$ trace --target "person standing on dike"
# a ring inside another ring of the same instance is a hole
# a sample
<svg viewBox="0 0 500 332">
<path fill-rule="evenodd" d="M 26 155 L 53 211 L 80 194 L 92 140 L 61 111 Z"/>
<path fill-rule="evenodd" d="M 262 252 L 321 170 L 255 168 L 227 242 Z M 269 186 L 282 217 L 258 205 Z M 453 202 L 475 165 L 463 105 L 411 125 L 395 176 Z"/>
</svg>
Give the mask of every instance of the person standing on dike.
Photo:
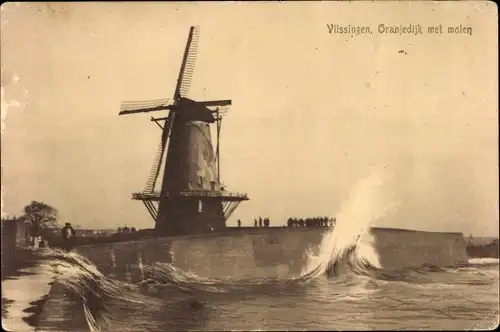
<svg viewBox="0 0 500 332">
<path fill-rule="evenodd" d="M 62 233 L 64 244 L 64 249 L 69 252 L 72 248 L 74 243 L 75 233 L 75 231 L 69 222 L 66 222 L 64 227 L 62 229 Z"/>
</svg>

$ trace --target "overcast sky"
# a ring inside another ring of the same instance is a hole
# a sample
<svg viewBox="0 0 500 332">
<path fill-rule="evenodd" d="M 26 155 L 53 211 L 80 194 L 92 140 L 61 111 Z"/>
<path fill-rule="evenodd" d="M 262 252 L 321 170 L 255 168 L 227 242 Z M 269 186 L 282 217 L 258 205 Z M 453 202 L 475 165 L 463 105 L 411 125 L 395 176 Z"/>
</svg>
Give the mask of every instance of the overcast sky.
<svg viewBox="0 0 500 332">
<path fill-rule="evenodd" d="M 190 97 L 196 99 L 233 99 L 233 104 L 223 123 L 221 146 L 222 179 L 228 190 L 246 192 L 252 200 L 242 203 L 228 223 L 233 226 L 238 218 L 250 226 L 255 216 L 268 216 L 273 224 L 284 224 L 289 216 L 334 216 L 354 185 L 373 166 L 384 168 L 392 175 L 383 187 L 400 204 L 396 211 L 379 221 L 379 225 L 437 231 L 458 231 L 479 236 L 498 235 L 498 98 L 497 8 L 493 2 L 433 3 L 429 2 L 279 3 L 163 3 L 143 3 L 3 4 L 1 15 L 2 105 L 2 214 L 19 214 L 31 200 L 40 200 L 59 208 L 61 218 L 88 228 L 114 228 L 125 224 L 141 228 L 153 227 L 152 220 L 141 202 L 130 200 L 131 193 L 144 188 L 161 132 L 149 119 L 151 114 L 118 117 L 120 101 L 172 97 L 189 26 L 198 24 L 201 29 L 199 50 Z M 376 28 L 381 24 L 410 24 L 454 26 L 472 26 L 472 35 L 380 35 Z M 329 34 L 327 24 L 371 25 L 373 34 L 356 36 Z"/>
</svg>

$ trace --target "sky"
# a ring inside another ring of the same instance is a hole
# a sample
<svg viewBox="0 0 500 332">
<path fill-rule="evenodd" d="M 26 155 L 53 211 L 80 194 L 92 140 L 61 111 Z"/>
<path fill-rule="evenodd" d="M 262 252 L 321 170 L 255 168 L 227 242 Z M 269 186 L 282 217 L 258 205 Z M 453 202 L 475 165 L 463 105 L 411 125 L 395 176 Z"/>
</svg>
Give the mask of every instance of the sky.
<svg viewBox="0 0 500 332">
<path fill-rule="evenodd" d="M 18 215 L 31 200 L 45 201 L 58 209 L 61 219 L 86 228 L 114 228 L 125 225 L 141 228 L 153 227 L 153 221 L 142 204 L 129 198 L 144 187 L 161 133 L 148 115 L 118 116 L 121 100 L 172 98 L 189 27 L 200 25 L 199 51 L 189 97 L 196 100 L 231 99 L 233 103 L 223 122 L 221 144 L 221 177 L 228 190 L 248 193 L 250 200 L 241 204 L 227 223 L 234 226 L 238 217 L 244 225 L 253 225 L 254 217 L 269 216 L 272 225 L 285 225 L 287 217 L 335 216 L 342 202 L 348 199 L 351 188 L 375 166 L 390 175 L 383 185 L 388 201 L 397 201 L 398 208 L 375 225 L 433 231 L 456 231 L 479 236 L 493 236 L 499 233 L 497 11 L 494 2 L 460 2 L 440 3 L 424 2 L 176 3 L 5 3 L 1 8 L 2 132 L 2 215 Z M 390 35 L 378 33 L 378 25 L 421 24 L 424 35 Z M 355 35 L 330 33 L 327 24 L 371 26 L 373 34 Z M 461 25 L 472 27 L 472 34 L 427 35 L 426 27 L 440 24 L 444 27 Z"/>
</svg>

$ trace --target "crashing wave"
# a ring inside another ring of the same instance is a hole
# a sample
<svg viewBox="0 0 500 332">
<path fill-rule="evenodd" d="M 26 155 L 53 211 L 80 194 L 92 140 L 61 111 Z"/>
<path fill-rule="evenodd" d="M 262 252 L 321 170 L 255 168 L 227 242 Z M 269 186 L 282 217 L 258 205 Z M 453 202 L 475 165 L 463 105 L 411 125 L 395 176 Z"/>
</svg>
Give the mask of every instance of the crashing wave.
<svg viewBox="0 0 500 332">
<path fill-rule="evenodd" d="M 53 268 L 56 275 L 56 282 L 77 294 L 81 300 L 84 313 L 89 327 L 91 331 L 97 331 L 109 329 L 111 323 L 115 318 L 107 303 L 114 301 L 119 301 L 127 310 L 136 311 L 141 310 L 150 305 L 154 304 L 150 298 L 141 295 L 136 291 L 138 287 L 133 285 L 128 284 L 106 277 L 87 259 L 75 253 L 51 249 L 43 252 L 42 255 L 50 259 L 44 263 Z"/>
<path fill-rule="evenodd" d="M 380 270 L 379 258 L 373 244 L 374 240 L 370 233 L 372 224 L 395 206 L 384 204 L 381 188 L 383 181 L 382 176 L 373 172 L 370 176 L 358 182 L 354 187 L 350 198 L 342 204 L 340 212 L 336 218 L 336 225 L 323 235 L 319 248 L 319 252 L 316 256 L 313 252 L 309 252 L 307 265 L 299 280 L 306 281 L 325 275 L 329 278 L 335 277 L 344 272 L 352 272 L 356 274 L 369 275 L 373 272 Z"/>
</svg>

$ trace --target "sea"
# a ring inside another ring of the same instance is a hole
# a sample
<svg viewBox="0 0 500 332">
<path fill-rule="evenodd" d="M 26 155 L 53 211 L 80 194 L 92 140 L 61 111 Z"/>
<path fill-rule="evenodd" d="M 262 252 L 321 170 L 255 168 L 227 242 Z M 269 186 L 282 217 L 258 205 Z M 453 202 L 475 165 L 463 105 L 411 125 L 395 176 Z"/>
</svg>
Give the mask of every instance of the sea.
<svg viewBox="0 0 500 332">
<path fill-rule="evenodd" d="M 141 266 L 143 277 L 138 281 L 125 281 L 103 272 L 89 260 L 75 252 L 47 249 L 40 253 L 43 257 L 42 263 L 23 276 L 2 283 L 2 298 L 10 300 L 1 321 L 4 329 L 12 331 L 205 331 L 213 330 L 246 331 L 363 330 L 475 330 L 496 329 L 499 321 L 499 260 L 495 258 L 475 258 L 460 266 L 442 268 L 430 265 L 390 271 L 380 267 L 376 251 L 368 242 L 358 241 L 373 222 L 395 207 L 381 203 L 376 189 L 381 182 L 370 176 L 342 206 L 337 217 L 337 224 L 324 234 L 318 250 L 307 252 L 308 257 L 300 274 L 271 278 L 235 279 L 231 277 L 212 279 L 187 272 L 165 262 Z M 34 318 L 29 308 L 37 300 L 45 306 Z"/>
</svg>

